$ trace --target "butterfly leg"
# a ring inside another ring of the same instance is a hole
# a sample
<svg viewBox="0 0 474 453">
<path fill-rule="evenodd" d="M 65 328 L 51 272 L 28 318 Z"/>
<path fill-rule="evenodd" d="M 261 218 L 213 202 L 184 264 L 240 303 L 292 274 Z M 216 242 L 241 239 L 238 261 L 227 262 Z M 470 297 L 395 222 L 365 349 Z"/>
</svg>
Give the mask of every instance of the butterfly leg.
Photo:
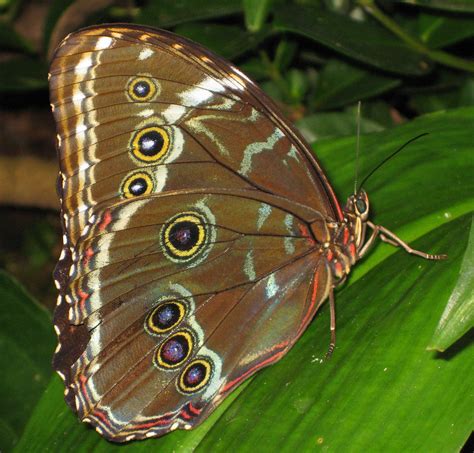
<svg viewBox="0 0 474 453">
<path fill-rule="evenodd" d="M 377 236 L 379 236 L 382 241 L 390 244 L 396 246 L 402 247 L 407 253 L 419 256 L 425 259 L 435 260 L 439 260 L 446 259 L 448 256 L 443 254 L 439 255 L 430 254 L 414 249 L 389 230 L 382 226 L 376 225 L 369 221 L 366 222 L 367 226 L 369 226 L 373 231 L 371 235 L 358 255 L 363 256 L 370 247 Z"/>
<path fill-rule="evenodd" d="M 329 294 L 330 316 L 330 332 L 331 336 L 330 343 L 328 350 L 326 354 L 326 359 L 330 358 L 335 348 L 336 340 L 336 318 L 335 307 L 334 288 L 331 288 Z"/>
</svg>

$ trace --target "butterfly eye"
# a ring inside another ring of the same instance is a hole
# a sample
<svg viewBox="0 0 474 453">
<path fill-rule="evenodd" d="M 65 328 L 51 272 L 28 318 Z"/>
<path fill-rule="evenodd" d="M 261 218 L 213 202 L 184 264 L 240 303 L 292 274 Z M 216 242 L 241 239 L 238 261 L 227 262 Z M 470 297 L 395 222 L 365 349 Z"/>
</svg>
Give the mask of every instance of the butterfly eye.
<svg viewBox="0 0 474 453">
<path fill-rule="evenodd" d="M 170 146 L 170 141 L 168 133 L 163 128 L 155 126 L 147 127 L 135 133 L 131 142 L 131 151 L 133 156 L 142 162 L 153 163 L 163 158 L 166 154 Z"/>
<path fill-rule="evenodd" d="M 356 201 L 356 208 L 359 213 L 359 214 L 363 214 L 366 212 L 367 208 L 367 206 L 364 200 L 360 198 L 359 197 Z"/>
<path fill-rule="evenodd" d="M 149 101 L 154 98 L 157 91 L 157 87 L 155 83 L 151 78 L 145 77 L 136 77 L 138 78 L 133 78 L 128 82 L 127 92 L 131 100 L 136 101 L 145 102 Z"/>
<path fill-rule="evenodd" d="M 193 257 L 200 252 L 205 244 L 207 235 L 204 220 L 201 216 L 193 212 L 180 214 L 165 225 L 162 232 L 162 244 L 167 255 L 171 258 L 180 261 L 186 261 Z"/>
<path fill-rule="evenodd" d="M 179 377 L 178 386 L 179 390 L 185 393 L 193 393 L 203 388 L 208 383 L 211 376 L 212 366 L 208 359 L 198 358 L 189 363 Z"/>
<path fill-rule="evenodd" d="M 186 313 L 186 307 L 181 301 L 170 301 L 161 304 L 154 308 L 148 316 L 145 322 L 145 329 L 151 334 L 162 334 L 171 330 L 181 322 Z"/>
<path fill-rule="evenodd" d="M 127 198 L 131 198 L 143 195 L 149 194 L 153 191 L 154 187 L 154 182 L 152 177 L 148 173 L 144 172 L 138 172 L 126 177 L 121 186 L 121 193 L 123 197 Z"/>
<path fill-rule="evenodd" d="M 183 330 L 174 334 L 161 344 L 154 357 L 155 365 L 162 368 L 171 369 L 178 367 L 185 361 L 187 360 L 192 351 L 193 345 L 193 339 L 191 333 Z"/>
</svg>

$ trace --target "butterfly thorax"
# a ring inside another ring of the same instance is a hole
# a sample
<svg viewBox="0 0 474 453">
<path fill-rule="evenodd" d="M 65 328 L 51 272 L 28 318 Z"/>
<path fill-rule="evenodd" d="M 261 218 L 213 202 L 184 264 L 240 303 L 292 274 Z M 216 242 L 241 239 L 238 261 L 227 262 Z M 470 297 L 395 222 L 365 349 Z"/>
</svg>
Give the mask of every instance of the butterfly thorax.
<svg viewBox="0 0 474 453">
<path fill-rule="evenodd" d="M 369 204 L 367 195 L 363 190 L 357 194 L 349 197 L 343 211 L 344 217 L 341 222 L 329 222 L 327 225 L 329 229 L 330 240 L 323 244 L 325 257 L 334 279 L 334 286 L 338 286 L 344 282 L 351 268 L 359 259 L 359 252 L 364 245 L 366 225 L 369 209 Z"/>
</svg>

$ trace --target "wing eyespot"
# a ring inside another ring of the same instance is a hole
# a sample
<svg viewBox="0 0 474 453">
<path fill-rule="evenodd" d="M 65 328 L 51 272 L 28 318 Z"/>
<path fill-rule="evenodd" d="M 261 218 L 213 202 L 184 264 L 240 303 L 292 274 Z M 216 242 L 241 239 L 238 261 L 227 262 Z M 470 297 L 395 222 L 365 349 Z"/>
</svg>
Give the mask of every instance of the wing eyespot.
<svg viewBox="0 0 474 453">
<path fill-rule="evenodd" d="M 127 199 L 149 194 L 153 192 L 155 186 L 155 182 L 153 177 L 149 173 L 145 172 L 135 172 L 126 177 L 121 184 L 120 193 L 121 196 Z"/>
<path fill-rule="evenodd" d="M 213 367 L 211 362 L 205 358 L 201 357 L 193 360 L 187 365 L 178 378 L 178 389 L 183 393 L 190 394 L 195 393 L 205 387 L 212 375 Z"/>
<path fill-rule="evenodd" d="M 148 333 L 152 335 L 160 335 L 169 332 L 174 328 L 182 321 L 186 314 L 186 307 L 183 302 L 176 300 L 172 300 L 160 304 L 153 309 L 146 318 L 145 324 L 145 328 Z"/>
<path fill-rule="evenodd" d="M 165 370 L 175 369 L 179 367 L 188 359 L 192 352 L 195 341 L 190 331 L 186 330 L 182 330 L 175 333 L 165 340 L 157 349 L 154 356 L 154 363 L 158 368 L 167 369 Z"/>
<path fill-rule="evenodd" d="M 161 242 L 165 255 L 173 261 L 182 262 L 189 261 L 202 252 L 207 242 L 208 233 L 205 219 L 198 212 L 184 212 L 172 218 L 163 226 L 161 234 Z"/>
<path fill-rule="evenodd" d="M 130 99 L 130 100 L 140 102 L 148 102 L 154 99 L 158 92 L 158 88 L 154 80 L 149 77 L 142 76 L 138 77 L 132 77 L 129 81 L 127 85 L 127 93 Z"/>
<path fill-rule="evenodd" d="M 155 163 L 162 159 L 168 152 L 170 148 L 170 137 L 168 133 L 164 128 L 156 126 L 148 126 L 134 133 L 131 142 L 131 152 L 132 156 L 142 162 L 149 163 Z"/>
</svg>

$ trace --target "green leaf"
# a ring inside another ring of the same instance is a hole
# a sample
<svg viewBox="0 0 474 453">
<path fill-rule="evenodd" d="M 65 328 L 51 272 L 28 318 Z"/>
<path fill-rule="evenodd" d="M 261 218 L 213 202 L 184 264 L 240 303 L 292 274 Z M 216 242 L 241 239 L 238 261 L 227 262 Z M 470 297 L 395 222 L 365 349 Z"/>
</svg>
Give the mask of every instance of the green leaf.
<svg viewBox="0 0 474 453">
<path fill-rule="evenodd" d="M 239 68 L 248 76 L 254 81 L 259 81 L 268 79 L 268 69 L 266 65 L 263 65 L 261 59 L 256 57 L 252 57 L 239 64 Z"/>
<path fill-rule="evenodd" d="M 401 81 L 398 79 L 375 74 L 337 60 L 330 60 L 323 68 L 320 74 L 316 85 L 315 92 L 310 101 L 310 105 L 316 109 L 322 110 L 335 108 L 348 105 L 358 101 L 372 97 L 390 90 L 399 85 Z"/>
<path fill-rule="evenodd" d="M 474 104 L 474 78 L 470 78 L 465 81 L 461 88 L 459 99 L 460 106 L 473 106 Z"/>
<path fill-rule="evenodd" d="M 448 11 L 465 12 L 474 12 L 474 2 L 471 0 L 397 0 L 401 3 L 406 3 L 417 6 Z"/>
<path fill-rule="evenodd" d="M 245 17 L 245 22 L 248 30 L 252 32 L 259 31 L 262 27 L 270 11 L 271 3 L 272 5 L 273 0 L 243 0 L 243 4 Z"/>
<path fill-rule="evenodd" d="M 474 79 L 469 77 L 464 73 L 445 68 L 439 68 L 437 72 L 436 79 L 426 86 L 420 86 L 420 84 L 415 84 L 412 86 L 407 85 L 400 91 L 405 95 L 409 95 L 409 99 L 410 107 L 420 113 L 426 113 L 458 107 L 472 105 L 472 98 L 469 92 L 469 81 Z"/>
<path fill-rule="evenodd" d="M 366 101 L 362 103 L 362 114 L 363 118 L 369 119 L 385 127 L 392 127 L 399 123 L 395 121 L 395 117 L 393 114 L 393 107 L 387 102 L 382 99 L 372 99 Z"/>
<path fill-rule="evenodd" d="M 150 1 L 140 12 L 136 18 L 137 23 L 145 24 L 164 28 L 179 24 L 181 23 L 226 16 L 241 12 L 242 8 L 241 0 L 160 0 L 159 2 L 155 1 Z"/>
<path fill-rule="evenodd" d="M 299 129 L 307 141 L 311 143 L 332 137 L 352 136 L 357 129 L 357 118 L 354 112 L 332 112 L 328 113 L 317 113 L 303 118 L 296 123 Z M 360 126 L 362 134 L 381 131 L 385 127 L 369 119 L 361 118 Z"/>
<path fill-rule="evenodd" d="M 62 400 L 62 389 L 57 381 L 53 382 L 37 407 L 17 448 L 18 452 L 29 451 L 33 446 L 38 451 L 73 450 L 79 452 L 120 450 L 197 451 L 312 451 L 319 447 L 332 451 L 345 451 L 349 445 L 355 451 L 459 451 L 473 424 L 473 402 L 469 376 L 474 364 L 471 345 L 459 341 L 446 355 L 427 351 L 426 347 L 453 291 L 468 241 L 474 192 L 472 170 L 474 107 L 428 115 L 399 127 L 361 137 L 361 177 L 399 146 L 421 132 L 430 132 L 429 136 L 414 142 L 367 181 L 373 221 L 390 229 L 417 248 L 434 253 L 447 252 L 449 259 L 442 262 L 427 261 L 380 242 L 368 256 L 356 266 L 347 284 L 337 291 L 338 344 L 331 360 L 320 362 L 327 349 L 329 337 L 329 320 L 327 303 L 294 348 L 277 364 L 261 372 L 238 394 L 233 394 L 206 423 L 190 432 L 174 432 L 164 437 L 117 447 L 102 439 L 94 432 L 77 422 Z M 316 143 L 317 152 L 337 193 L 346 196 L 353 191 L 355 137 Z"/>
<path fill-rule="evenodd" d="M 437 349 L 435 350 L 444 351 L 470 330 L 474 327 L 474 226 L 472 222 L 471 223 L 469 242 L 465 252 L 457 282 L 449 301 L 442 315 L 432 339 L 429 345 L 430 350 Z"/>
<path fill-rule="evenodd" d="M 175 32 L 180 35 L 184 36 L 197 42 L 212 50 L 219 55 L 225 58 L 232 59 L 251 49 L 256 48 L 261 41 L 267 37 L 269 33 L 269 29 L 264 29 L 257 33 L 252 34 L 238 27 L 225 25 L 196 23 L 189 23 L 176 27 Z"/>
<path fill-rule="evenodd" d="M 288 86 L 288 90 L 291 100 L 294 102 L 302 101 L 304 96 L 308 89 L 308 81 L 306 75 L 303 71 L 293 68 L 286 73 L 285 77 Z"/>
<path fill-rule="evenodd" d="M 0 22 L 0 48 L 5 49 L 25 52 L 26 53 L 33 53 L 33 46 L 19 34 L 15 30 L 11 24 L 3 22 Z M 3 61 L 2 64 L 3 67 Z"/>
<path fill-rule="evenodd" d="M 14 92 L 44 89 L 47 87 L 47 73 L 48 73 L 46 65 L 41 60 L 25 57 L 17 57 L 8 60 L 2 63 L 2 71 L 0 71 L 0 92 Z"/>
<path fill-rule="evenodd" d="M 451 45 L 474 36 L 474 18 L 468 17 L 444 17 L 437 15 L 420 14 L 419 19 L 419 33 L 421 40 L 433 49 L 437 49 Z"/>
<path fill-rule="evenodd" d="M 398 40 L 390 33 L 371 22 L 360 23 L 339 14 L 329 12 L 323 9 L 304 7 L 293 5 L 287 5 L 276 10 L 275 15 L 274 27 L 280 31 L 288 31 L 300 34 L 328 47 L 334 51 L 361 62 L 395 74 L 418 75 L 425 74 L 428 68 L 421 56 L 415 53 L 402 42 Z"/>
<path fill-rule="evenodd" d="M 0 375 L 0 398 L 2 402 L 0 406 L 0 447 L 2 451 L 11 447 L 19 438 L 34 406 L 41 395 L 50 378 L 52 371 L 50 363 L 55 341 L 55 336 L 53 331 L 49 314 L 32 300 L 22 287 L 4 272 L 0 270 L 0 367 L 2 371 Z"/>
<path fill-rule="evenodd" d="M 273 63 L 276 68 L 281 72 L 287 70 L 296 54 L 297 48 L 297 42 L 285 39 L 281 39 L 278 44 L 276 49 L 275 56 Z"/>
<path fill-rule="evenodd" d="M 449 251 L 452 263 L 423 262 L 400 252 L 372 270 L 362 279 L 338 292 L 338 347 L 329 362 L 322 360 L 327 349 L 329 320 L 327 306 L 285 359 L 266 372 L 258 375 L 201 442 L 199 451 L 253 451 L 252 446 L 265 444 L 266 451 L 315 451 L 318 447 L 330 451 L 356 451 L 458 451 L 468 436 L 472 426 L 472 395 L 467 377 L 474 364 L 472 352 L 466 347 L 449 359 L 426 351 L 424 347 L 452 285 L 450 280 L 465 246 L 468 219 L 460 218 L 435 230 L 414 245 L 421 248 Z M 450 241 L 450 234 L 455 234 L 459 242 Z"/>
</svg>

